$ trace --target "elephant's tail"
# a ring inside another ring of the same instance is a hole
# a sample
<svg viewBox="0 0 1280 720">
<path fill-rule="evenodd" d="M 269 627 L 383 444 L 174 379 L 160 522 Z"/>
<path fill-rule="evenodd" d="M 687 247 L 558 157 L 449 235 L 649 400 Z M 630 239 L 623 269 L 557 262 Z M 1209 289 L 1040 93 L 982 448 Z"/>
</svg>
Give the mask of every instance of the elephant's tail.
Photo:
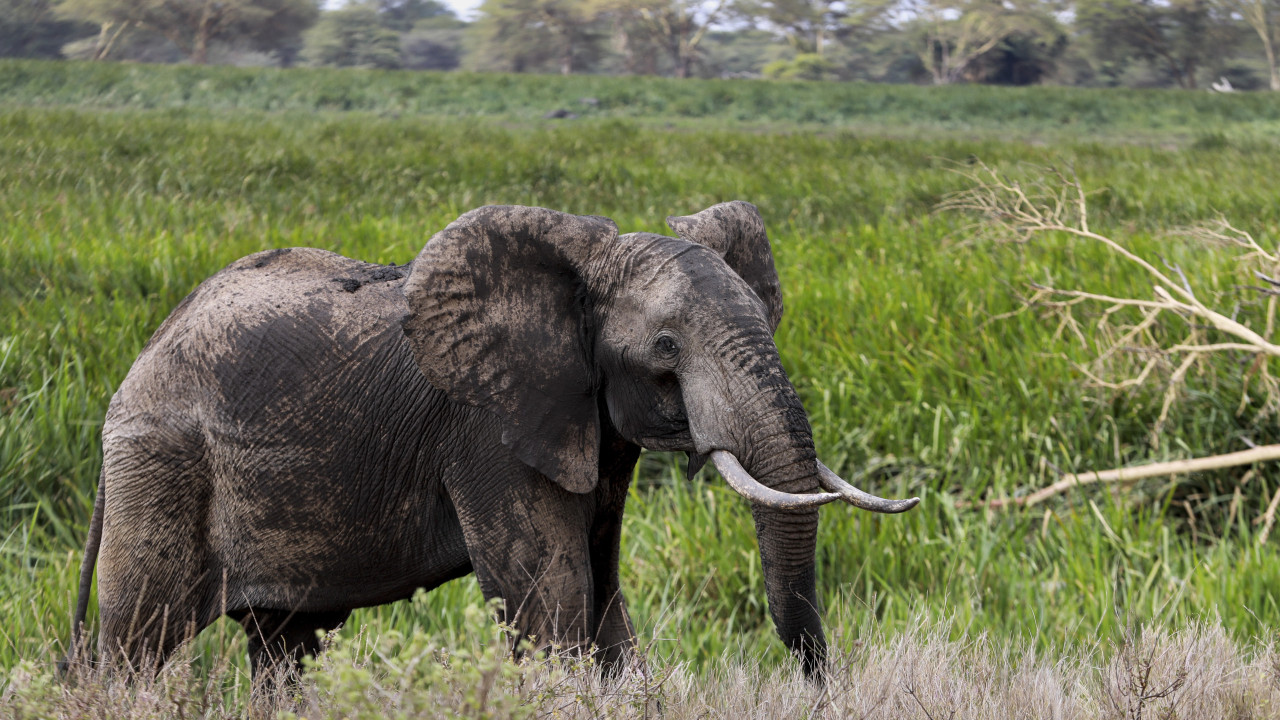
<svg viewBox="0 0 1280 720">
<path fill-rule="evenodd" d="M 105 497 L 105 473 L 100 476 L 80 573 L 77 603 L 72 621 L 71 640 L 67 653 L 59 664 L 60 673 L 65 674 L 81 652 L 86 649 L 83 633 L 88 607 L 94 570 L 98 556 L 102 532 Z"/>
</svg>

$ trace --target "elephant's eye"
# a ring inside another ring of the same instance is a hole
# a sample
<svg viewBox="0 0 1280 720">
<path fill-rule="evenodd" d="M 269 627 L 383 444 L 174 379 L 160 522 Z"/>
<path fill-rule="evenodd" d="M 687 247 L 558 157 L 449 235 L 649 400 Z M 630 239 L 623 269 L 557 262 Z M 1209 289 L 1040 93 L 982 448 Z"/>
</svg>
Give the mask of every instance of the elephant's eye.
<svg viewBox="0 0 1280 720">
<path fill-rule="evenodd" d="M 655 341 L 654 347 L 658 355 L 668 358 L 674 357 L 678 353 L 679 349 L 678 344 L 670 335 L 662 334 Z"/>
</svg>

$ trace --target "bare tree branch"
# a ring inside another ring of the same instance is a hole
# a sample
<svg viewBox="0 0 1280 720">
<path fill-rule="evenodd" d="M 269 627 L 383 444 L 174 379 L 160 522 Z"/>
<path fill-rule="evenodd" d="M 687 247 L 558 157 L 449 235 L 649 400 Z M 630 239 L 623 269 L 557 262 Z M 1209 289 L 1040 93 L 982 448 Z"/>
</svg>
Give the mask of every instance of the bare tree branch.
<svg viewBox="0 0 1280 720">
<path fill-rule="evenodd" d="M 1096 348 L 1094 360 L 1075 367 L 1096 386 L 1119 391 L 1145 386 L 1158 376 L 1165 382 L 1160 413 L 1149 436 L 1154 448 L 1191 371 L 1211 356 L 1226 354 L 1243 355 L 1247 363 L 1238 414 L 1251 405 L 1250 387 L 1261 393 L 1260 415 L 1265 417 L 1280 411 L 1280 382 L 1271 373 L 1271 358 L 1280 358 L 1280 344 L 1273 343 L 1280 272 L 1280 251 L 1264 247 L 1253 236 L 1222 219 L 1179 230 L 1177 234 L 1205 244 L 1222 246 L 1243 251 L 1237 258 L 1243 270 L 1272 287 L 1255 289 L 1266 306 L 1266 323 L 1261 334 L 1237 318 L 1240 303 L 1227 313 L 1211 306 L 1197 294 L 1192 279 L 1179 265 L 1160 260 L 1161 267 L 1108 236 L 1089 229 L 1088 193 L 1074 173 L 1047 167 L 1039 178 L 1025 183 L 1008 177 L 982 162 L 957 167 L 956 172 L 970 180 L 970 188 L 947 196 L 938 209 L 978 214 L 997 239 L 1022 243 L 1040 234 L 1053 233 L 1097 243 L 1147 275 L 1152 283 L 1151 298 L 1120 297 L 1091 291 L 1032 284 L 1033 294 L 1023 302 L 1059 318 L 1055 338 L 1068 330 L 1085 347 Z M 1230 454 L 1089 473 L 1068 474 L 1052 485 L 1022 497 L 968 504 L 995 507 L 1035 504 L 1074 487 L 1096 483 L 1121 482 L 1280 459 L 1280 445 L 1270 445 Z M 1086 335 L 1081 322 L 1085 312 L 1094 312 L 1092 332 Z M 1169 329 L 1183 327 L 1181 338 L 1170 342 Z"/>
<path fill-rule="evenodd" d="M 1063 479 L 1051 485 L 1024 496 L 969 503 L 957 503 L 958 507 L 982 507 L 999 508 L 1011 506 L 1031 506 L 1076 487 L 1101 483 L 1131 482 L 1152 477 L 1163 477 L 1238 466 L 1280 459 L 1280 443 L 1232 453 L 1201 458 L 1173 461 L 1121 468 L 1099 472 L 1089 472 L 1077 474 L 1065 474 Z"/>
</svg>

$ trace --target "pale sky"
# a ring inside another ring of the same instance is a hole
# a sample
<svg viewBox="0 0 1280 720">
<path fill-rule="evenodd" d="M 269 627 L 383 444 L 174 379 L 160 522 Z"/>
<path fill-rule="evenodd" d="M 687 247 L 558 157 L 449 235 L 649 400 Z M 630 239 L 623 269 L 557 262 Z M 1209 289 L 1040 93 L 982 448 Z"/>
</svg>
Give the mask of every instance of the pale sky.
<svg viewBox="0 0 1280 720">
<path fill-rule="evenodd" d="M 482 0 L 443 0 L 444 4 L 448 5 L 461 19 L 468 20 L 472 20 L 475 9 L 480 5 Z"/>
<path fill-rule="evenodd" d="M 457 14 L 459 18 L 466 20 L 474 20 L 474 10 L 481 4 L 482 0 L 441 0 Z M 340 8 L 347 4 L 347 0 L 324 0 L 323 8 L 330 10 Z"/>
</svg>

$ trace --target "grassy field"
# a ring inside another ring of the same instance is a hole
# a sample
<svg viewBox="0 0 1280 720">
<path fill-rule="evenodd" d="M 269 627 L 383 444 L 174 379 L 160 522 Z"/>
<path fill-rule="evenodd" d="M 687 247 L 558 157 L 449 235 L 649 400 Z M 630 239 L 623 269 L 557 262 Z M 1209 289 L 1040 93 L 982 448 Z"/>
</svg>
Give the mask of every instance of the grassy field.
<svg viewBox="0 0 1280 720">
<path fill-rule="evenodd" d="M 944 131 L 993 136 L 1017 132 L 1055 138 L 1091 136 L 1097 139 L 1200 137 L 1226 128 L 1249 137 L 1273 137 L 1280 128 L 1280 102 L 1266 93 L 1171 93 L 1159 90 L 1095 90 L 1055 87 L 1008 88 L 971 86 L 923 87 L 849 83 L 753 82 L 635 77 L 514 75 L 298 68 L 280 72 L 220 67 L 87 64 L 0 60 L 0 99 L 23 105 L 109 108 L 361 112 L 387 116 L 490 117 L 512 121 L 540 119 L 547 112 L 563 108 L 585 119 L 623 119 L 681 127 L 707 120 L 775 131 L 782 127 L 866 129 L 896 134 Z"/>
<path fill-rule="evenodd" d="M 194 285 L 234 258 L 270 247 L 313 245 L 375 262 L 406 262 L 434 232 L 465 210 L 488 203 L 530 204 L 612 217 L 623 230 L 664 231 L 662 219 L 733 198 L 757 203 L 770 230 L 788 309 L 776 342 L 810 413 L 820 453 L 833 468 L 880 495 L 921 494 L 923 505 L 905 516 L 881 517 L 833 506 L 822 511 L 819 590 L 854 674 L 881 662 L 874 653 L 929 632 L 971 650 L 979 637 L 999 672 L 1053 665 L 1058 652 L 1102 689 L 1103 671 L 1151 625 L 1157 634 L 1218 638 L 1240 668 L 1262 667 L 1280 615 L 1280 558 L 1255 523 L 1280 485 L 1280 471 L 1260 466 L 1233 502 L 1244 469 L 1141 484 L 1121 494 L 1084 490 L 1029 512 L 959 510 L 957 501 L 1012 494 L 1052 482 L 1054 467 L 1082 469 L 1222 452 L 1278 440 L 1274 419 L 1238 409 L 1243 366 L 1227 358 L 1193 381 L 1156 450 L 1147 442 L 1162 388 L 1118 394 L 1091 389 L 1069 361 L 1090 355 L 1033 312 L 1003 320 L 1031 280 L 1134 296 L 1149 294 L 1149 283 L 1101 249 L 1054 238 L 1020 246 L 995 245 L 968 218 L 933 212 L 940 199 L 966 185 L 951 169 L 973 158 L 1034 176 L 1027 164 L 1072 166 L 1095 195 L 1095 225 L 1139 251 L 1177 264 L 1244 320 L 1259 317 L 1228 252 L 1169 238 L 1164 231 L 1220 213 L 1272 244 L 1280 228 L 1274 181 L 1280 145 L 1266 136 L 1280 117 L 1280 98 L 1263 95 L 896 87 L 236 69 L 0 62 L 0 532 L 0 665 L 10 677 L 0 707 L 36 696 L 67 633 L 78 564 L 99 465 L 101 420 L 111 393 L 154 328 Z M 768 619 L 748 507 L 714 477 L 687 483 L 668 455 L 646 455 L 635 482 L 623 538 L 623 585 L 651 656 L 694 684 L 759 663 L 775 680 L 791 670 Z M 413 638 L 447 648 L 477 645 L 479 590 L 466 578 L 416 600 L 357 612 L 346 636 Z M 237 677 L 244 665 L 238 628 L 219 627 L 194 648 L 197 677 Z M 541 113 L 587 95 L 601 100 L 575 121 L 543 121 Z M 1081 117 L 1081 133 L 1062 129 L 1065 112 Z M 854 644 L 858 637 L 881 639 L 885 647 Z M 332 682 L 364 682 L 334 670 Z"/>
</svg>

